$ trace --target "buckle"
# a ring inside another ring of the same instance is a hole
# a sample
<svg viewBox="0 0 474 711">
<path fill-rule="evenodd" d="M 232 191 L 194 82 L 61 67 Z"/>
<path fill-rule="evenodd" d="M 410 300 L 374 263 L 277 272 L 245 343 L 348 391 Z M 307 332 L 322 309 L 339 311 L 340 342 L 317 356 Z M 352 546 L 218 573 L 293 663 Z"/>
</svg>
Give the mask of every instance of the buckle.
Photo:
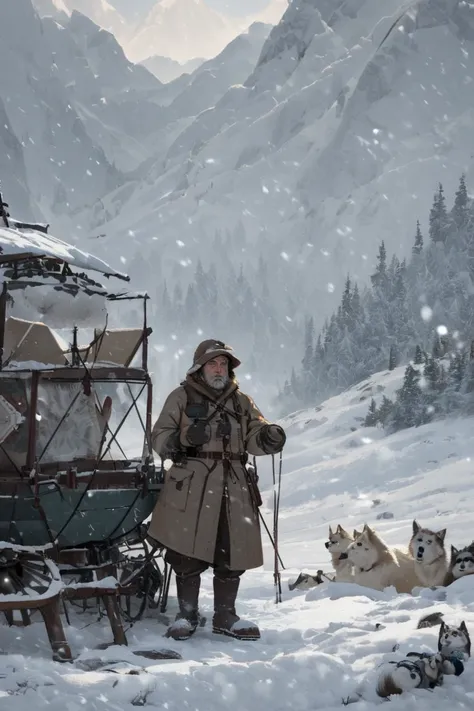
<svg viewBox="0 0 474 711">
<path fill-rule="evenodd" d="M 230 460 L 231 458 L 232 453 L 230 452 L 223 452 L 222 455 L 222 459 L 226 460 Z"/>
</svg>

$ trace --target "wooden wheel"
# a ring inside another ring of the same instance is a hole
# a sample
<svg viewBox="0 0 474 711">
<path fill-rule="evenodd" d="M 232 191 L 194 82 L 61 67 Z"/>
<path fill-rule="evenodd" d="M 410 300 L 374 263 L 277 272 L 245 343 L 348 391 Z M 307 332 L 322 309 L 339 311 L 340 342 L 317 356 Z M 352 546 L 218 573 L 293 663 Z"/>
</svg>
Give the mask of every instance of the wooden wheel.
<svg viewBox="0 0 474 711">
<path fill-rule="evenodd" d="M 62 585 L 58 570 L 53 562 L 45 557 L 43 553 L 33 551 L 16 546 L 0 549 L 0 612 L 4 612 L 7 622 L 11 625 L 16 624 L 14 617 L 14 611 L 19 611 L 24 625 L 30 624 L 29 611 L 38 610 L 42 616 L 53 652 L 53 658 L 57 661 L 68 661 L 72 659 L 71 651 L 65 637 L 61 621 L 59 604 Z"/>
</svg>

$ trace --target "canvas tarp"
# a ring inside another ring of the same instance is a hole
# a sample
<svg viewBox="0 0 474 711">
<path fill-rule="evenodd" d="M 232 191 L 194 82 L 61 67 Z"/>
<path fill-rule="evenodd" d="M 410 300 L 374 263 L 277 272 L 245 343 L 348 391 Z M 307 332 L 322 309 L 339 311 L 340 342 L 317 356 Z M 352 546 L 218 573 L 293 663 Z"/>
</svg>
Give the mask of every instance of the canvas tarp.
<svg viewBox="0 0 474 711">
<path fill-rule="evenodd" d="M 58 365 L 67 365 L 67 360 L 63 351 L 63 345 L 51 329 L 42 322 L 32 322 L 10 317 L 6 320 L 5 329 L 4 352 L 4 362 L 14 361 L 18 362 L 33 361 L 44 364 Z"/>
<path fill-rule="evenodd" d="M 57 366 L 70 364 L 71 360 L 71 351 L 57 334 L 45 324 L 40 322 L 32 322 L 10 316 L 6 321 L 5 330 L 4 361 L 7 365 L 10 361 L 21 362 L 35 362 Z M 94 329 L 94 337 L 91 343 L 78 348 L 81 359 L 90 364 L 103 362 L 126 367 L 130 365 L 141 344 L 144 329 L 138 328 L 127 329 L 108 329 L 104 332 L 99 329 Z"/>
</svg>

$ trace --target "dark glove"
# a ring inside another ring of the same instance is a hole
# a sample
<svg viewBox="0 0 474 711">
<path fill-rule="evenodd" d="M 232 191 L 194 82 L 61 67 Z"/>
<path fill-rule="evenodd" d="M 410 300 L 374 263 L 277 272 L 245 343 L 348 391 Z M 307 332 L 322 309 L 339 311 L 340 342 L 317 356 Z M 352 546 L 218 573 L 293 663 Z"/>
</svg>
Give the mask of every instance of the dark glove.
<svg viewBox="0 0 474 711">
<path fill-rule="evenodd" d="M 210 427 L 206 423 L 198 421 L 189 427 L 186 433 L 186 438 L 190 445 L 198 447 L 208 443 L 210 441 L 211 435 Z"/>
<path fill-rule="evenodd" d="M 284 431 L 280 426 L 273 424 L 264 425 L 260 431 L 260 441 L 262 449 L 269 454 L 278 452 L 282 450 L 286 441 L 286 435 Z"/>
<path fill-rule="evenodd" d="M 255 467 L 251 464 L 247 464 L 246 467 L 247 471 L 249 475 L 252 479 L 256 483 L 258 484 L 259 480 L 259 476 L 258 475 Z"/>
</svg>

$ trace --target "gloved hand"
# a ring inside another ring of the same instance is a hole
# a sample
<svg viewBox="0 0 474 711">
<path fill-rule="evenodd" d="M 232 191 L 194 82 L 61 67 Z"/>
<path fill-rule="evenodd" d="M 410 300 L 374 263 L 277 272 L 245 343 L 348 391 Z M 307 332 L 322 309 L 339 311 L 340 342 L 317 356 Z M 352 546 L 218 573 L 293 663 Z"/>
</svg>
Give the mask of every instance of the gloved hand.
<svg viewBox="0 0 474 711">
<path fill-rule="evenodd" d="M 283 429 L 279 425 L 271 424 L 264 425 L 260 431 L 260 440 L 262 448 L 268 453 L 276 453 L 282 450 L 286 441 L 286 435 Z"/>
<path fill-rule="evenodd" d="M 198 421 L 190 426 L 189 427 L 186 433 L 186 438 L 188 442 L 192 446 L 201 446 L 208 443 L 211 437 L 211 431 L 209 425 L 203 422 Z"/>
</svg>

